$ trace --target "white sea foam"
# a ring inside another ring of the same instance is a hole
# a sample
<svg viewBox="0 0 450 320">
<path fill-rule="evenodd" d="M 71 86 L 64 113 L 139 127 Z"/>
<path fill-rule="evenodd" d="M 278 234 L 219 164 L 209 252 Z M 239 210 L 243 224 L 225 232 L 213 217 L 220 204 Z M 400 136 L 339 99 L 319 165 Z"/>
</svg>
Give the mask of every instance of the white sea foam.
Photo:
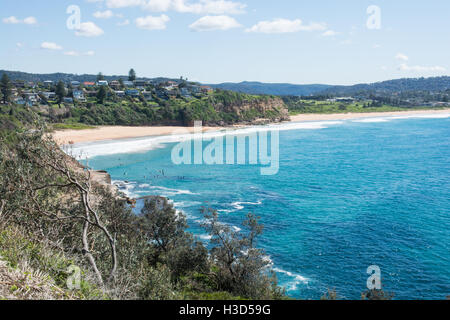
<svg viewBox="0 0 450 320">
<path fill-rule="evenodd" d="M 254 206 L 263 204 L 262 203 L 262 201 L 259 201 L 255 202 L 234 202 L 229 205 L 234 209 L 224 209 L 216 210 L 220 213 L 229 213 L 243 210 L 245 207 L 245 205 L 254 205 Z"/>
<path fill-rule="evenodd" d="M 293 272 L 286 271 L 280 268 L 273 268 L 273 271 L 287 275 L 289 277 L 293 278 L 293 280 L 288 282 L 286 288 L 287 291 L 293 291 L 297 290 L 298 286 L 301 284 L 308 284 L 308 279 L 304 277 L 299 274 L 291 273 Z"/>
<path fill-rule="evenodd" d="M 393 120 L 412 119 L 443 119 L 448 118 L 450 117 L 450 113 L 440 113 L 436 114 L 421 114 L 403 115 L 382 117 L 370 118 L 366 118 L 362 119 L 352 120 L 352 122 L 363 123 L 373 123 L 388 122 Z"/>
<path fill-rule="evenodd" d="M 201 240 L 207 241 L 211 240 L 212 236 L 207 234 L 203 234 L 198 236 Z"/>
<path fill-rule="evenodd" d="M 368 118 L 366 119 L 354 120 L 351 122 L 362 123 L 375 123 L 388 122 L 390 121 L 386 118 Z"/>
<path fill-rule="evenodd" d="M 122 192 L 127 196 L 131 198 L 135 198 L 138 197 L 138 193 L 140 192 L 135 190 L 136 184 L 132 182 L 127 182 L 119 180 L 114 180 L 113 179 L 112 184 L 117 186 L 120 192 Z"/>
<path fill-rule="evenodd" d="M 148 186 L 143 192 L 149 193 L 147 191 L 151 190 L 159 195 L 166 196 L 185 195 L 198 195 L 195 193 L 193 193 L 189 190 L 177 189 L 173 189 L 160 186 Z"/>
<path fill-rule="evenodd" d="M 175 202 L 173 203 L 175 207 L 187 208 L 189 207 L 198 206 L 202 204 L 201 202 L 193 201 L 178 201 L 180 202 Z"/>
</svg>

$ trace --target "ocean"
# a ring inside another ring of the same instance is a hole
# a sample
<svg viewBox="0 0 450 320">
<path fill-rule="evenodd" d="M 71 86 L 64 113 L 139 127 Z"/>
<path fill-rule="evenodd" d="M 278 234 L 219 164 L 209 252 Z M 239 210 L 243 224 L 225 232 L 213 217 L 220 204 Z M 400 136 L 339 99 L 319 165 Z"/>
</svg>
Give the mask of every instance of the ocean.
<svg viewBox="0 0 450 320">
<path fill-rule="evenodd" d="M 174 165 L 170 153 L 181 137 L 152 137 L 80 144 L 74 146 L 71 153 L 89 157 L 89 166 L 98 170 L 108 170 L 114 181 L 121 184 L 121 189 L 133 198 L 154 195 L 167 196 L 187 217 L 191 232 L 206 242 L 209 237 L 200 226 L 203 220 L 201 207 L 215 208 L 219 213 L 221 220 L 239 231 L 247 213 L 251 212 L 259 216 L 265 229 L 257 245 L 265 250 L 280 283 L 292 298 L 319 299 L 329 289 L 335 289 L 340 297 L 346 299 L 360 299 L 361 293 L 366 290 L 367 268 L 372 265 L 379 266 L 384 290 L 395 293 L 395 299 L 443 299 L 450 294 L 450 114 L 414 116 L 373 118 L 353 120 L 292 123 L 270 126 L 279 129 L 279 169 L 276 175 L 261 175 L 261 166 L 245 164 L 237 165 Z M 239 134 L 262 130 L 258 127 L 235 132 Z"/>
</svg>

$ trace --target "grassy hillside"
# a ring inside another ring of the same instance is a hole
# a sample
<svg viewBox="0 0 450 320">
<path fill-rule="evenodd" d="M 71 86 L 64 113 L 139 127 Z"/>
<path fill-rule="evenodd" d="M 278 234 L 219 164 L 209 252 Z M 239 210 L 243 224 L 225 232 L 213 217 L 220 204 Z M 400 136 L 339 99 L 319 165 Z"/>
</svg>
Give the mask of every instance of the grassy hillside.
<svg viewBox="0 0 450 320">
<path fill-rule="evenodd" d="M 60 122 L 68 124 L 79 123 L 90 125 L 126 125 L 131 126 L 168 124 L 173 125 L 191 125 L 193 121 L 200 120 L 209 125 L 227 125 L 239 123 L 250 123 L 258 119 L 267 119 L 271 121 L 278 121 L 287 119 L 287 110 L 280 98 L 269 96 L 261 96 L 242 94 L 229 91 L 216 91 L 205 96 L 189 98 L 176 97 L 166 100 L 156 98 L 152 101 L 136 98 L 117 99 L 110 95 L 103 104 L 98 104 L 95 98 L 90 98 L 84 103 L 78 103 L 73 107 L 65 109 L 53 103 L 47 108 L 41 108 L 40 114 L 52 122 Z"/>
</svg>

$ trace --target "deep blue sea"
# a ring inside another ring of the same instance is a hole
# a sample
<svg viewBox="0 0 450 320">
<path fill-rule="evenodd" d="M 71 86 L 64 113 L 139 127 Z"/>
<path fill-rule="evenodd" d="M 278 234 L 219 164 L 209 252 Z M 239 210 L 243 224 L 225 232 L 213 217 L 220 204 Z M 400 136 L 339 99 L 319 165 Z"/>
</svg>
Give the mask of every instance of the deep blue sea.
<svg viewBox="0 0 450 320">
<path fill-rule="evenodd" d="M 204 206 L 217 209 L 221 220 L 239 230 L 242 221 L 249 211 L 259 216 L 266 229 L 257 244 L 266 250 L 281 283 L 292 297 L 317 300 L 330 288 L 335 288 L 341 298 L 358 299 L 366 288 L 367 269 L 371 264 L 380 266 L 384 289 L 395 293 L 395 299 L 443 299 L 450 294 L 450 119 L 448 114 L 437 116 L 379 118 L 280 125 L 280 168 L 278 174 L 271 176 L 262 176 L 258 165 L 174 165 L 171 160 L 171 150 L 175 142 L 163 143 L 163 139 L 151 137 L 129 140 L 91 143 L 74 146 L 77 153 L 81 148 L 90 157 L 89 165 L 96 169 L 107 170 L 115 181 L 126 181 L 126 191 L 133 197 L 158 194 L 169 197 L 178 209 L 186 214 L 191 230 L 205 241 L 209 238 L 199 226 L 203 219 L 200 209 Z"/>
</svg>

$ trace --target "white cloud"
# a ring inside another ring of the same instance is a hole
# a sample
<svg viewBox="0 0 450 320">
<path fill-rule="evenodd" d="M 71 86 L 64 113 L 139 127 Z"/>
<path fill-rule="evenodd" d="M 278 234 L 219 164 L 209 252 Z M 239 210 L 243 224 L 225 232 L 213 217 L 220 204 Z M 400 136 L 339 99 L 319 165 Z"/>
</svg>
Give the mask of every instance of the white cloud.
<svg viewBox="0 0 450 320">
<path fill-rule="evenodd" d="M 114 15 L 114 14 L 111 10 L 108 10 L 104 11 L 97 11 L 92 15 L 95 17 L 101 19 L 108 19 L 113 17 Z"/>
<path fill-rule="evenodd" d="M 227 16 L 222 15 L 220 16 L 205 16 L 199 19 L 189 26 L 190 29 L 196 31 L 203 31 L 224 30 L 229 30 L 229 29 L 241 27 L 241 26 L 234 18 Z"/>
<path fill-rule="evenodd" d="M 325 31 L 323 34 L 322 32 L 322 36 L 327 37 L 335 36 L 339 34 L 339 33 L 333 30 L 329 30 Z"/>
<path fill-rule="evenodd" d="M 137 27 L 142 29 L 151 30 L 162 30 L 166 29 L 166 25 L 170 20 L 169 16 L 162 14 L 164 15 L 158 16 L 150 16 L 137 18 L 135 21 Z"/>
<path fill-rule="evenodd" d="M 78 36 L 89 37 L 96 37 L 101 35 L 105 32 L 95 24 L 96 23 L 90 22 L 80 23 L 80 29 L 76 30 L 75 34 Z"/>
<path fill-rule="evenodd" d="M 228 0 L 199 0 L 195 2 L 190 0 L 106 0 L 106 6 L 109 8 L 116 8 L 135 7 L 140 6 L 142 9 L 155 12 L 166 12 L 170 10 L 182 13 L 209 14 L 214 14 L 218 15 L 223 14 L 240 14 L 245 12 L 246 4 L 241 3 Z"/>
<path fill-rule="evenodd" d="M 16 24 L 20 23 L 20 19 L 19 21 L 15 16 L 10 16 L 12 17 L 4 18 L 3 21 L 2 19 L 3 23 L 8 24 Z"/>
<path fill-rule="evenodd" d="M 240 14 L 245 12 L 246 5 L 238 2 L 229 1 L 225 0 L 201 0 L 195 3 L 189 3 L 185 0 L 172 0 L 172 6 L 175 11 L 183 13 L 209 14 Z"/>
<path fill-rule="evenodd" d="M 65 54 L 63 55 L 72 56 L 79 56 L 79 53 L 75 51 L 68 51 L 63 53 Z"/>
<path fill-rule="evenodd" d="M 125 26 L 130 24 L 130 21 L 127 19 L 121 22 L 118 22 L 117 25 L 120 26 Z"/>
<path fill-rule="evenodd" d="M 68 51 L 64 52 L 64 55 L 71 56 L 80 56 L 82 55 L 87 56 L 91 56 L 95 55 L 95 52 L 93 51 L 89 51 L 81 53 L 76 51 Z"/>
<path fill-rule="evenodd" d="M 33 24 L 37 24 L 37 19 L 34 17 L 30 16 L 30 17 L 25 18 L 23 21 L 24 24 L 33 25 Z"/>
<path fill-rule="evenodd" d="M 32 16 L 24 18 L 26 19 L 20 20 L 15 17 L 16 16 L 12 16 L 7 18 L 2 19 L 3 23 L 8 24 L 22 24 L 32 25 L 37 24 L 37 19 L 34 17 Z"/>
<path fill-rule="evenodd" d="M 17 42 L 16 45 L 18 48 L 21 48 L 25 45 L 23 43 L 19 42 Z"/>
<path fill-rule="evenodd" d="M 142 4 L 143 9 L 150 11 L 157 12 L 165 12 L 170 10 L 172 6 L 173 0 L 151 0 Z"/>
<path fill-rule="evenodd" d="M 406 64 L 402 64 L 399 66 L 399 70 L 402 71 L 422 72 L 442 72 L 446 71 L 446 68 L 439 66 L 433 66 L 429 67 L 423 66 L 410 66 Z"/>
<path fill-rule="evenodd" d="M 56 50 L 61 50 L 63 49 L 62 46 L 59 45 L 55 43 L 51 42 L 43 42 L 41 45 L 41 49 Z"/>
<path fill-rule="evenodd" d="M 300 19 L 293 20 L 283 19 L 275 19 L 270 21 L 262 21 L 257 23 L 257 24 L 246 30 L 246 32 L 253 32 L 271 34 L 286 33 L 290 33 L 302 31 L 321 31 L 326 30 L 326 25 L 322 23 L 312 23 L 308 25 L 304 25 Z"/>
<path fill-rule="evenodd" d="M 371 47 L 373 47 L 373 49 L 377 49 L 382 47 L 382 46 L 378 44 L 375 44 Z"/>
<path fill-rule="evenodd" d="M 143 0 L 106 0 L 106 4 L 108 8 L 123 8 L 127 7 L 140 6 L 145 4 L 145 1 Z"/>
<path fill-rule="evenodd" d="M 398 53 L 395 57 L 395 59 L 404 61 L 408 61 L 409 59 L 409 57 L 404 54 L 400 53 Z"/>
</svg>

